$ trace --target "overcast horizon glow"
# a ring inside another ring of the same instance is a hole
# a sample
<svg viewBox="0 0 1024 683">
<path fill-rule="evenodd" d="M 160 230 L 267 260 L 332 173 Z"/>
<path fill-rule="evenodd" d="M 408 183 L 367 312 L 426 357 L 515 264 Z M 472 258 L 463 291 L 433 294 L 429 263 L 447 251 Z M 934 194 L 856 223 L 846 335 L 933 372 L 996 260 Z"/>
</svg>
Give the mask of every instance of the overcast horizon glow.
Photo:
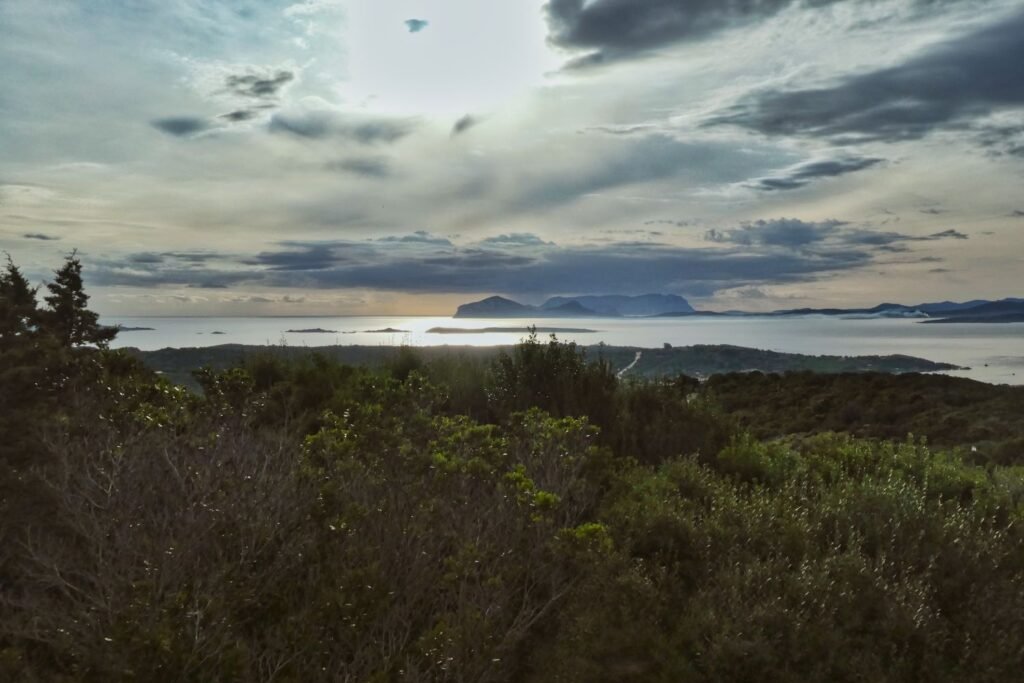
<svg viewBox="0 0 1024 683">
<path fill-rule="evenodd" d="M 45 279 L 66 252 L 80 250 L 94 307 L 105 315 L 285 315 L 450 314 L 458 303 L 495 294 L 534 304 L 554 295 L 661 292 L 683 295 L 699 308 L 748 310 L 1024 296 L 1019 282 L 1024 256 L 1024 3 L 1019 0 L 774 0 L 727 4 L 712 0 L 394 0 L 166 0 L 160 3 L 0 0 L 0 245 L 36 282 Z"/>
</svg>

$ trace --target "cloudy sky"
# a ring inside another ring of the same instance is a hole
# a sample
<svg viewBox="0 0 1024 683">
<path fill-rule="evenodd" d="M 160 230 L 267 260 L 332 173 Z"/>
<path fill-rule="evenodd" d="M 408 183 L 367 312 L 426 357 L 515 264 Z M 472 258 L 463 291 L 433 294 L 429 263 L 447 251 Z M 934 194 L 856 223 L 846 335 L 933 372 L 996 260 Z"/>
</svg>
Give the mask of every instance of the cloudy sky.
<svg viewBox="0 0 1024 683">
<path fill-rule="evenodd" d="M 96 308 L 106 314 L 278 314 L 449 313 L 457 303 L 495 293 L 534 303 L 557 294 L 666 292 L 679 294 L 708 309 L 849 305 L 1024 295 L 1024 1 L 1012 0 L 187 0 L 0 0 L 0 247 L 39 281 L 76 247 L 82 257 Z"/>
</svg>

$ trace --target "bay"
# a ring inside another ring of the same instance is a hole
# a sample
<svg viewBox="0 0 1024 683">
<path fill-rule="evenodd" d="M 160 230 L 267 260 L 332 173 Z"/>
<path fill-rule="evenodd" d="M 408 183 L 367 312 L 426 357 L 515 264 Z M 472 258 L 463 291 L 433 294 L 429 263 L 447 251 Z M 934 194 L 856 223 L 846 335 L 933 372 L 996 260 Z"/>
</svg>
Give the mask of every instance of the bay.
<svg viewBox="0 0 1024 683">
<path fill-rule="evenodd" d="M 361 316 L 355 317 L 104 317 L 103 324 L 152 330 L 123 331 L 111 346 L 149 350 L 230 344 L 306 346 L 353 345 L 373 346 L 512 345 L 523 339 L 527 326 L 578 330 L 557 334 L 559 339 L 586 345 L 604 343 L 608 345 L 659 348 L 666 343 L 678 346 L 701 344 L 726 344 L 791 353 L 819 355 L 910 355 L 970 368 L 947 373 L 993 383 L 1024 384 L 1024 323 L 994 324 L 924 324 L 912 319 L 848 319 L 826 316 L 783 318 L 772 317 L 536 319 L 455 319 L 446 317 Z M 513 331 L 442 334 L 428 332 L 433 328 L 457 328 L 462 329 L 509 328 Z"/>
</svg>

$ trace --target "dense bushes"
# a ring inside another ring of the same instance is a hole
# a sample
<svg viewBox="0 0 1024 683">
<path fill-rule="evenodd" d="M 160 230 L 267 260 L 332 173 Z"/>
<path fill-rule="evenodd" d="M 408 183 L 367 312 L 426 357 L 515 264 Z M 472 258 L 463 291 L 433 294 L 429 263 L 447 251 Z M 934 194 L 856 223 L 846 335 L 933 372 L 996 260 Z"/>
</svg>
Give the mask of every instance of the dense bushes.
<svg viewBox="0 0 1024 683">
<path fill-rule="evenodd" d="M 1003 464 L 1024 463 L 1024 386 L 995 386 L 965 379 L 936 375 L 891 375 L 876 373 L 823 374 L 805 373 L 774 374 L 748 373 L 713 376 L 707 381 L 705 391 L 708 397 L 746 429 L 762 438 L 833 431 L 880 439 L 901 439 L 910 433 L 928 438 L 936 446 L 966 448 L 975 462 Z"/>
<path fill-rule="evenodd" d="M 677 680 L 1010 680 L 1012 668 L 1023 664 L 1024 555 L 1022 551 L 1020 471 L 1011 485 L 912 443 L 877 445 L 828 436 L 802 454 L 746 440 L 735 444 L 706 466 L 687 458 L 665 463 L 654 472 L 639 468 L 624 476 L 621 489 L 601 510 L 601 522 L 613 532 L 616 555 L 589 574 L 559 613 L 558 639 L 546 645 L 541 660 L 558 666 L 536 680 L 672 681 Z"/>
<path fill-rule="evenodd" d="M 505 432 L 432 413 L 433 390 L 412 377 L 407 383 L 386 381 L 302 444 L 251 428 L 233 416 L 221 416 L 215 402 L 185 413 L 151 405 L 144 414 L 106 416 L 91 429 L 62 434 L 50 444 L 59 459 L 37 482 L 57 504 L 50 523 L 32 522 L 9 571 L 13 582 L 4 589 L 3 656 L 9 675 L 34 673 L 48 679 L 251 680 L 503 680 L 521 642 L 571 588 L 581 570 L 562 537 L 593 513 L 603 458 L 586 423 L 525 413 Z"/>
<path fill-rule="evenodd" d="M 33 681 L 202 680 L 287 681 L 695 681 L 1012 680 L 1024 667 L 1024 468 L 973 464 L 913 440 L 875 442 L 828 434 L 767 443 L 737 428 L 688 380 L 627 384 L 571 346 L 531 339 L 493 363 L 473 359 L 426 362 L 407 350 L 381 370 L 351 368 L 319 357 L 254 356 L 237 369 L 198 372 L 201 395 L 170 385 L 119 353 L 39 341 L 35 327 L 28 335 L 3 337 L 4 350 L 31 348 L 40 355 L 15 355 L 23 370 L 58 378 L 60 383 L 23 383 L 11 403 L 47 405 L 1 427 L 30 431 L 38 454 L 5 470 L 0 553 L 0 679 Z"/>
</svg>

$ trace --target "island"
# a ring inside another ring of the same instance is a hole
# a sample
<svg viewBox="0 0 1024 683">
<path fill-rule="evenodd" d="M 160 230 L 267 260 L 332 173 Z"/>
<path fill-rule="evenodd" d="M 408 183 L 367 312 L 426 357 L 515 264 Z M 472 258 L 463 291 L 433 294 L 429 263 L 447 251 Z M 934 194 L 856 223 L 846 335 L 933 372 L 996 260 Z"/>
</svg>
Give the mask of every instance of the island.
<svg viewBox="0 0 1024 683">
<path fill-rule="evenodd" d="M 923 321 L 927 323 L 1019 323 L 1024 322 L 1024 300 L 1016 299 L 1006 299 L 999 301 L 982 303 L 971 307 L 945 312 L 942 317 Z"/>
<path fill-rule="evenodd" d="M 337 334 L 337 331 L 320 328 L 309 328 L 305 329 L 292 329 L 286 330 L 286 333 L 295 334 Z"/>
<path fill-rule="evenodd" d="M 534 333 L 541 334 L 586 334 L 599 332 L 596 330 L 581 328 L 557 327 L 496 327 L 474 328 L 433 327 L 426 331 L 430 334 L 480 334 L 503 333 L 526 334 Z"/>
<path fill-rule="evenodd" d="M 461 305 L 454 314 L 454 318 L 524 318 L 528 319 L 589 317 L 593 318 L 622 317 L 643 318 L 741 317 L 776 317 L 787 318 L 821 316 L 842 319 L 916 319 L 928 323 L 1009 323 L 1024 322 L 1024 298 L 1007 298 L 996 300 L 977 299 L 961 302 L 945 301 L 916 304 L 882 303 L 871 307 L 851 308 L 805 308 L 764 311 L 729 310 L 725 311 L 696 310 L 682 297 L 669 294 L 646 294 L 637 296 L 611 295 L 555 296 L 539 306 L 528 305 L 500 296 L 495 296 Z"/>
<path fill-rule="evenodd" d="M 549 299 L 539 306 L 528 305 L 500 296 L 494 296 L 459 306 L 454 318 L 558 318 L 581 317 L 643 317 L 669 313 L 691 313 L 695 311 L 683 297 L 670 294 L 645 294 L 636 296 L 616 295 L 589 295 L 573 297 L 556 296 Z"/>
</svg>

